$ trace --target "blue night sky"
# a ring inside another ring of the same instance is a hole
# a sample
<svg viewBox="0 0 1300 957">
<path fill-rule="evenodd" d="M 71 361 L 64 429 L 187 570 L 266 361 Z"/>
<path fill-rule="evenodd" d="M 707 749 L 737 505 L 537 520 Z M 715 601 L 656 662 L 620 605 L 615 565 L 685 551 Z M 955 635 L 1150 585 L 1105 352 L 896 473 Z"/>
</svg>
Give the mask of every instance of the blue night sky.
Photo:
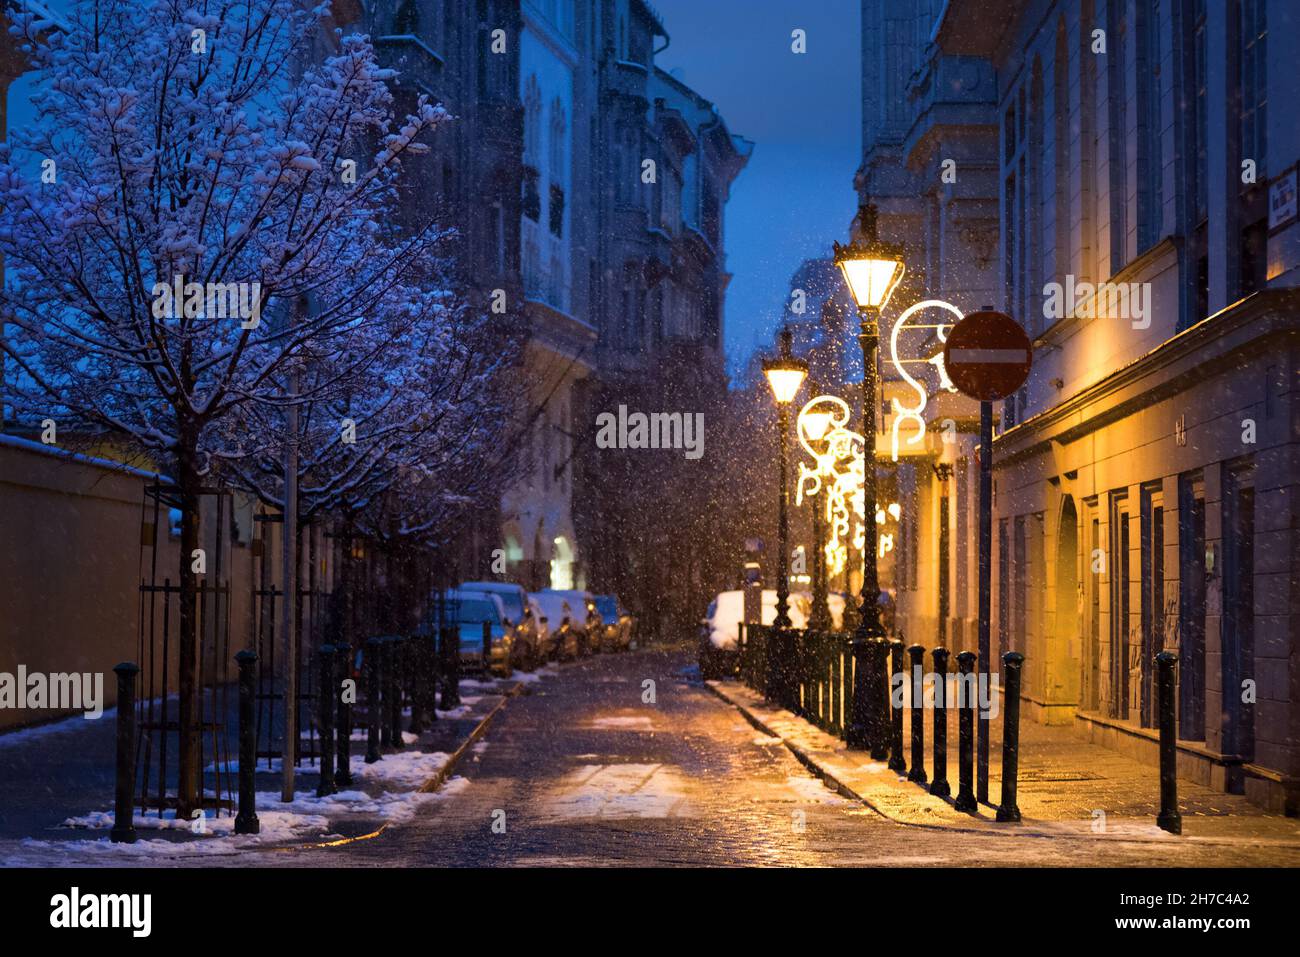
<svg viewBox="0 0 1300 957">
<path fill-rule="evenodd" d="M 789 287 L 790 276 L 802 260 L 829 253 L 831 240 L 844 241 L 857 204 L 851 180 L 861 158 L 860 3 L 856 0 L 818 0 L 814 3 L 737 0 L 654 0 L 672 40 L 656 61 L 665 70 L 679 69 L 682 80 L 717 104 L 731 131 L 755 141 L 753 158 L 734 183 L 726 214 L 727 265 L 734 276 L 726 298 L 725 339 L 729 371 L 735 376 L 758 345 L 771 342 Z M 807 32 L 807 53 L 791 53 L 791 32 L 798 27 Z"/>
</svg>

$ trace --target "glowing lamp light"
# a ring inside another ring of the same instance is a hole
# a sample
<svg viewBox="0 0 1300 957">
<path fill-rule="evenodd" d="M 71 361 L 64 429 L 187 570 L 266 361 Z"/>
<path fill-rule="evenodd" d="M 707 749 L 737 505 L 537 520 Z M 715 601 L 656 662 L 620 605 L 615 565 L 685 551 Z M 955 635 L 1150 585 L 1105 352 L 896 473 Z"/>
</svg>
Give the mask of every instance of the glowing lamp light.
<svg viewBox="0 0 1300 957">
<path fill-rule="evenodd" d="M 781 354 L 776 358 L 763 361 L 763 370 L 777 403 L 784 406 L 792 402 L 807 375 L 808 369 L 807 362 L 794 356 L 791 351 L 791 332 L 785 328 L 781 334 Z"/>
<path fill-rule="evenodd" d="M 820 441 L 826 434 L 831 424 L 832 417 L 830 413 L 826 411 L 815 410 L 800 414 L 804 424 L 804 428 L 809 438 L 814 441 Z"/>
<path fill-rule="evenodd" d="M 860 309 L 882 310 L 904 275 L 905 270 L 902 246 L 880 241 L 877 237 L 877 210 L 873 204 L 866 204 L 859 210 L 859 218 L 862 228 L 861 238 L 847 246 L 834 245 L 834 259 L 844 276 L 849 289 Z"/>
</svg>

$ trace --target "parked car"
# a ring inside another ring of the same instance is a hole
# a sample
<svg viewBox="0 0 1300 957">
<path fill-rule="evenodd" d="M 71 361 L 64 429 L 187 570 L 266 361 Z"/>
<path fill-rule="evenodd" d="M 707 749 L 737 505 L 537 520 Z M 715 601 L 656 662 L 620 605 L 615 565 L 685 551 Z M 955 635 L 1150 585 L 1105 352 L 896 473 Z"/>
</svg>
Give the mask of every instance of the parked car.
<svg viewBox="0 0 1300 957">
<path fill-rule="evenodd" d="M 532 594 L 548 619 L 555 645 L 555 656 L 561 660 L 572 660 L 589 652 L 588 630 L 595 607 L 589 594 L 583 591 L 546 589 Z"/>
<path fill-rule="evenodd" d="M 528 603 L 526 614 L 531 621 L 536 633 L 536 642 L 539 664 L 555 657 L 556 635 L 550 628 L 548 619 L 534 595 L 529 594 L 527 599 Z"/>
<path fill-rule="evenodd" d="M 739 653 L 738 640 L 739 624 L 744 616 L 744 593 L 739 589 L 719 593 L 709 606 L 701 625 L 699 648 L 699 660 L 701 673 L 706 679 L 730 676 L 737 671 Z M 811 594 L 805 591 L 790 593 L 788 612 L 793 628 L 805 628 L 811 613 Z M 777 598 L 776 589 L 764 589 L 761 594 L 761 623 L 769 626 L 775 622 Z M 833 592 L 828 595 L 828 605 L 834 629 L 842 629 L 846 598 L 840 593 Z"/>
<path fill-rule="evenodd" d="M 739 659 L 739 624 L 744 617 L 744 593 L 741 589 L 720 592 L 710 604 L 701 625 L 699 649 L 699 663 L 702 676 L 707 679 L 729 676 L 735 673 Z M 764 589 L 761 594 L 761 623 L 769 625 L 775 621 L 777 597 L 775 589 Z M 793 627 L 801 628 L 806 626 L 806 611 L 792 594 L 789 604 L 789 614 Z"/>
<path fill-rule="evenodd" d="M 539 624 L 531 609 L 528 593 L 520 585 L 504 582 L 472 581 L 461 584 L 459 591 L 466 593 L 476 592 L 495 595 L 500 599 L 505 611 L 507 627 L 511 630 L 513 638 L 512 649 L 512 664 L 519 669 L 531 671 L 544 659 L 539 633 Z"/>
<path fill-rule="evenodd" d="M 615 595 L 597 595 L 594 599 L 597 611 L 600 615 L 603 623 L 601 635 L 601 643 L 603 650 L 610 651 L 628 650 L 631 646 L 633 619 L 623 607 Z"/>
<path fill-rule="evenodd" d="M 477 667 L 485 672 L 507 677 L 512 673 L 512 656 L 513 636 L 502 601 L 497 595 L 479 591 L 448 589 L 443 595 L 447 620 L 456 626 L 459 636 L 461 662 Z M 485 621 L 488 625 L 490 637 L 490 650 L 488 662 L 483 661 L 483 629 Z"/>
</svg>

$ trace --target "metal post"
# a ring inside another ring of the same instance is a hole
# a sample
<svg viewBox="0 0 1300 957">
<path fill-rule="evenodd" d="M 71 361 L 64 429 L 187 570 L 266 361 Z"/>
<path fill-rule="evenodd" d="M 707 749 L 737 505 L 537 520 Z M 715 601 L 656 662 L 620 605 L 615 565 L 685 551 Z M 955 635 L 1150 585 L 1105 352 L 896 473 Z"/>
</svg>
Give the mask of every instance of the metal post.
<svg viewBox="0 0 1300 957">
<path fill-rule="evenodd" d="M 978 805 L 973 788 L 974 768 L 974 725 L 975 707 L 978 702 L 978 693 L 972 693 L 969 682 L 974 670 L 976 655 L 969 651 L 962 651 L 957 655 L 959 674 L 958 680 L 959 738 L 959 792 L 954 805 L 959 811 L 976 812 Z"/>
<path fill-rule="evenodd" d="M 1162 651 L 1155 656 L 1157 667 L 1157 700 L 1159 716 L 1160 780 L 1160 808 L 1156 825 L 1173 834 L 1181 834 L 1181 816 L 1178 809 L 1177 788 L 1177 777 L 1175 677 L 1176 652 Z"/>
<path fill-rule="evenodd" d="M 822 499 L 813 499 L 811 503 L 814 550 L 812 566 L 813 583 L 809 628 L 819 632 L 830 631 L 833 625 L 833 617 L 829 609 L 827 572 L 824 551 L 825 544 L 824 526 L 821 502 L 826 500 L 824 494 Z"/>
<path fill-rule="evenodd" d="M 1020 822 L 1021 814 L 1017 804 L 1019 732 L 1019 700 L 1024 656 L 1016 652 L 1008 652 L 1003 655 L 1005 682 L 1003 697 L 1003 746 L 1001 800 L 995 819 L 1000 822 Z"/>
<path fill-rule="evenodd" d="M 140 668 L 133 662 L 121 662 L 113 669 L 117 677 L 116 756 L 115 807 L 114 824 L 110 832 L 111 843 L 134 843 L 138 840 L 133 820 L 133 789 L 135 777 L 135 680 Z"/>
<path fill-rule="evenodd" d="M 859 341 L 863 357 L 862 405 L 864 448 L 864 513 L 863 575 L 859 620 L 852 642 L 854 666 L 853 679 L 852 717 L 845 735 L 849 748 L 871 748 L 872 758 L 883 759 L 887 754 L 884 728 L 879 728 L 879 717 L 883 711 L 878 695 L 888 690 L 881 674 L 880 659 L 885 631 L 880 618 L 877 552 L 875 448 L 876 430 L 876 358 L 879 336 L 879 310 L 862 306 L 859 310 L 860 326 Z"/>
<path fill-rule="evenodd" d="M 929 789 L 931 794 L 945 798 L 951 794 L 949 783 L 946 777 L 947 761 L 947 744 L 946 691 L 949 650 L 942 647 L 934 649 L 932 653 L 934 671 L 936 676 L 934 689 L 935 697 L 933 725 L 933 751 L 934 777 Z"/>
<path fill-rule="evenodd" d="M 917 643 L 907 648 L 910 659 L 911 687 L 911 744 L 912 758 L 907 780 L 924 785 L 928 779 L 924 765 L 924 715 L 923 702 L 924 668 L 923 664 L 924 648 Z"/>
<path fill-rule="evenodd" d="M 992 495 L 992 403 L 984 400 L 980 405 L 980 453 L 978 555 L 978 659 L 983 687 L 989 688 L 988 670 L 991 657 L 990 639 L 991 591 Z M 988 802 L 989 729 L 988 718 L 980 717 L 978 734 L 978 800 Z"/>
<path fill-rule="evenodd" d="M 260 822 L 256 813 L 255 771 L 256 759 L 256 680 L 255 665 L 258 657 L 255 652 L 245 649 L 234 655 L 238 666 L 239 696 L 239 731 L 238 809 L 233 830 L 237 834 L 256 834 L 260 832 Z"/>
<path fill-rule="evenodd" d="M 904 645 L 902 639 L 894 638 L 889 641 L 891 673 L 888 698 L 891 714 L 891 733 L 889 769 L 897 773 L 901 773 L 907 770 L 903 754 L 903 707 L 901 697 L 901 683 L 905 678 L 903 662 Z M 894 699 L 894 685 L 899 682 L 899 699 L 896 705 Z"/>
<path fill-rule="evenodd" d="M 778 404 L 779 459 L 778 566 L 776 615 L 773 625 L 779 629 L 790 628 L 792 623 L 788 613 L 789 584 L 788 569 L 789 554 L 788 531 L 788 480 L 787 471 L 789 416 L 785 404 Z"/>
<path fill-rule="evenodd" d="M 320 735 L 320 773 L 316 797 L 324 797 L 334 793 L 334 680 L 334 646 L 326 644 L 321 646 L 318 652 L 319 667 L 318 720 Z"/>
<path fill-rule="evenodd" d="M 352 708 L 344 693 L 345 683 L 352 677 L 352 649 L 348 645 L 336 646 L 336 678 L 333 689 L 338 711 L 336 768 L 335 775 L 335 784 L 340 787 L 352 784 L 352 777 L 350 769 L 350 747 L 352 728 Z"/>
<path fill-rule="evenodd" d="M 491 649 L 491 624 L 487 619 L 482 624 L 482 665 L 483 673 L 485 678 L 490 675 Z"/>
<path fill-rule="evenodd" d="M 367 717 L 368 729 L 366 763 L 373 763 L 381 760 L 382 732 L 381 682 L 380 663 L 381 638 L 369 638 L 366 643 L 364 658 L 367 687 Z"/>
<path fill-rule="evenodd" d="M 385 669 L 386 678 L 385 703 L 388 707 L 389 741 L 390 747 L 395 750 L 401 750 L 403 746 L 401 723 L 402 699 L 402 691 L 399 672 L 401 648 L 399 639 L 391 637 L 385 641 L 386 664 Z"/>
</svg>

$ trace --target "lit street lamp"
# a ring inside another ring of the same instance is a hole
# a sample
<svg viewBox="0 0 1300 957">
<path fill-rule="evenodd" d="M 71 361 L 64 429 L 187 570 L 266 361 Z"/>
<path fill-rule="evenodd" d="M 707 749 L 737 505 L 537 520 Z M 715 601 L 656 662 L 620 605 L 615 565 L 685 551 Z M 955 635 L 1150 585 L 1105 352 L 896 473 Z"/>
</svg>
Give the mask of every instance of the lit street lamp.
<svg viewBox="0 0 1300 957">
<path fill-rule="evenodd" d="M 781 351 L 777 358 L 763 361 L 763 368 L 778 407 L 778 427 L 780 435 L 780 477 L 778 543 L 778 573 L 776 615 L 774 626 L 779 629 L 789 629 L 792 623 L 789 617 L 788 544 L 788 457 L 789 407 L 807 374 L 807 363 L 793 355 L 791 349 L 792 332 L 787 328 L 780 333 Z"/>
<path fill-rule="evenodd" d="M 860 340 L 864 364 L 862 394 L 864 453 L 864 515 L 870 517 L 864 523 L 864 565 L 859 620 L 851 645 L 854 663 L 854 693 L 846 740 L 850 748 L 870 747 L 873 759 L 882 760 L 888 756 L 887 711 L 889 694 L 885 660 L 887 649 L 885 630 L 880 617 L 876 523 L 870 519 L 877 511 L 875 461 L 877 370 L 880 313 L 905 272 L 901 246 L 877 240 L 876 206 L 867 203 L 858 210 L 863 237 L 847 246 L 834 245 L 835 259 L 859 308 Z"/>
<path fill-rule="evenodd" d="M 829 631 L 833 623 L 828 604 L 828 587 L 823 526 L 823 518 L 829 493 L 825 493 L 813 503 L 812 518 L 814 549 L 812 572 L 812 602 L 808 627 L 815 631 Z M 803 428 L 811 442 L 820 442 L 825 436 L 832 423 L 831 412 L 815 409 L 800 414 L 804 422 Z M 815 387 L 811 390 L 816 394 L 820 391 Z"/>
</svg>

